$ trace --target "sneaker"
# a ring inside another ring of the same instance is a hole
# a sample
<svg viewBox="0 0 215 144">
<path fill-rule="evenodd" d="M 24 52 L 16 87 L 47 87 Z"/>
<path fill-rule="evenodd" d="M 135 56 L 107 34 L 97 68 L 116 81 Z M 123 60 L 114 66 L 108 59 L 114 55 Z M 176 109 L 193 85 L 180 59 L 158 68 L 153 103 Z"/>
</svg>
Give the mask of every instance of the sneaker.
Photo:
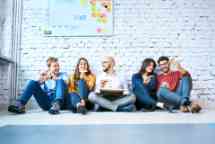
<svg viewBox="0 0 215 144">
<path fill-rule="evenodd" d="M 60 112 L 60 105 L 58 101 L 57 101 L 53 103 L 51 108 L 49 109 L 49 113 L 55 115 L 55 114 L 59 114 Z"/>
<path fill-rule="evenodd" d="M 174 106 L 172 106 L 165 104 L 164 103 L 164 108 L 162 108 L 170 113 L 176 113 L 176 112 L 173 107 Z"/>
<path fill-rule="evenodd" d="M 18 101 L 17 101 L 15 105 L 12 105 L 8 106 L 8 111 L 16 114 L 22 114 L 26 112 L 25 110 L 25 106 L 20 103 L 22 102 Z"/>
<path fill-rule="evenodd" d="M 77 108 L 77 113 L 82 113 L 80 114 L 86 115 L 87 113 L 87 108 L 86 110 L 85 106 L 79 105 Z"/>
<path fill-rule="evenodd" d="M 191 103 L 191 112 L 194 113 L 199 113 L 201 110 L 202 109 L 200 105 L 196 103 Z"/>
</svg>

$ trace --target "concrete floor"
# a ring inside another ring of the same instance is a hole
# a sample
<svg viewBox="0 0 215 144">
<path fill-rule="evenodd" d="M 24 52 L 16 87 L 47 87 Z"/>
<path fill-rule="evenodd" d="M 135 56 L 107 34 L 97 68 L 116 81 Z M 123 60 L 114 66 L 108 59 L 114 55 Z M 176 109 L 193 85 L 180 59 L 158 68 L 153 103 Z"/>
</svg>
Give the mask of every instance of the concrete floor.
<svg viewBox="0 0 215 144">
<path fill-rule="evenodd" d="M 119 124 L 115 125 L 111 124 L 112 125 L 52 125 L 54 126 L 47 125 L 31 126 L 33 125 L 25 126 L 27 125 L 10 126 L 0 127 L 0 137 L 1 143 L 6 144 L 44 144 L 54 144 L 52 143 L 61 144 L 69 143 L 76 144 L 145 144 L 204 144 L 214 144 L 215 130 L 215 124 L 158 124 L 149 124 L 127 125 Z"/>
<path fill-rule="evenodd" d="M 16 115 L 6 112 L 0 112 L 0 126 L 13 125 L 69 125 L 77 125 L 100 124 L 187 124 L 192 123 L 190 124 L 209 123 L 215 123 L 215 109 L 205 109 L 198 114 L 186 113 L 182 113 L 180 112 L 173 114 L 164 111 L 148 112 L 141 112 L 127 113 L 119 112 L 115 113 L 111 112 L 91 112 L 87 114 L 89 115 L 84 116 L 80 114 L 75 114 L 69 111 L 63 111 L 58 115 L 50 115 L 45 111 L 37 110 L 33 110 L 29 111 L 25 114 L 20 115 Z"/>
<path fill-rule="evenodd" d="M 132 144 L 130 143 L 139 144 L 147 143 L 145 144 L 194 144 L 214 144 L 215 130 L 215 109 L 204 109 L 201 113 L 197 114 L 185 113 L 179 113 L 172 114 L 164 111 L 148 112 L 121 113 L 105 112 L 91 112 L 85 116 L 67 111 L 63 111 L 58 115 L 51 115 L 44 111 L 38 110 L 33 110 L 29 111 L 25 114 L 20 115 L 16 115 L 6 112 L 0 112 L 0 137 L 1 143 L 14 144 L 44 144 L 51 144 L 55 143 L 60 144 L 70 143 L 85 144 Z"/>
</svg>

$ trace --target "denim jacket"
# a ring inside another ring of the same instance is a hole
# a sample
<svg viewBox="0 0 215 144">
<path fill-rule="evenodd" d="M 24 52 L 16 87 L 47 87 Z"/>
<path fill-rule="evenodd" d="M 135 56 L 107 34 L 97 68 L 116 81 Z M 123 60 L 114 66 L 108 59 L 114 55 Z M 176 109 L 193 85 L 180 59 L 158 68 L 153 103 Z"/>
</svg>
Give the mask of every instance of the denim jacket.
<svg viewBox="0 0 215 144">
<path fill-rule="evenodd" d="M 143 81 L 142 75 L 138 73 L 137 73 L 133 75 L 132 78 L 132 91 L 141 87 L 145 87 L 148 91 L 155 91 L 157 86 L 157 84 L 156 75 L 154 74 L 150 75 L 152 76 L 151 79 L 148 84 L 144 84 Z"/>
</svg>

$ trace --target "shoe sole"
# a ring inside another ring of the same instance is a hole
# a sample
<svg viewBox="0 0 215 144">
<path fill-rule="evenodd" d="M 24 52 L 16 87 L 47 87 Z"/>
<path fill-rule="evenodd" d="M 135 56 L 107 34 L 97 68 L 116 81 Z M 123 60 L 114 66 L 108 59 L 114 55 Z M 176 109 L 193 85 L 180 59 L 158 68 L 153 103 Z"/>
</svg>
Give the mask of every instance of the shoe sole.
<svg viewBox="0 0 215 144">
<path fill-rule="evenodd" d="M 17 107 L 13 106 L 9 106 L 11 107 L 8 107 L 8 111 L 12 113 L 19 114 L 24 114 L 25 112 L 26 111 L 17 110 Z"/>
<path fill-rule="evenodd" d="M 55 115 L 61 113 L 58 111 L 51 110 L 47 112 L 50 114 Z"/>
<path fill-rule="evenodd" d="M 86 108 L 82 107 L 78 107 L 80 108 L 77 108 L 77 113 L 82 113 L 80 114 L 86 115 L 87 113 L 87 112 Z"/>
</svg>

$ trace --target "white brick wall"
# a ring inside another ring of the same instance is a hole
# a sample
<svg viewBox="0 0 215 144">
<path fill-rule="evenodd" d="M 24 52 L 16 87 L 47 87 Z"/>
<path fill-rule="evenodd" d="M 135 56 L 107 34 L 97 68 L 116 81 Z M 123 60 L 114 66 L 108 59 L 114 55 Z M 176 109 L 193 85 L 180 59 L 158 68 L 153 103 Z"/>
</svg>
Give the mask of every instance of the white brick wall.
<svg viewBox="0 0 215 144">
<path fill-rule="evenodd" d="M 21 91 L 27 79 L 32 79 L 40 68 L 43 67 L 48 56 L 55 56 L 59 58 L 61 62 L 63 70 L 69 72 L 73 69 L 76 63 L 77 59 L 81 56 L 87 57 L 94 71 L 98 72 L 99 70 L 101 57 L 107 54 L 115 55 L 118 60 L 118 69 L 126 72 L 125 74 L 130 77 L 132 73 L 136 72 L 142 60 L 147 57 L 152 57 L 156 59 L 162 55 L 172 56 L 177 58 L 192 74 L 194 81 L 194 90 L 191 96 L 205 100 L 209 100 L 210 104 L 215 101 L 215 17 L 215 0 L 137 0 L 114 0 L 114 35 L 111 37 L 77 37 L 65 38 L 61 37 L 53 38 L 44 37 L 42 29 L 46 23 L 48 12 L 47 1 L 41 0 L 23 0 L 24 8 L 23 12 L 22 41 L 22 45 L 20 50 L 21 56 L 21 62 L 19 66 L 19 86 Z"/>
</svg>

